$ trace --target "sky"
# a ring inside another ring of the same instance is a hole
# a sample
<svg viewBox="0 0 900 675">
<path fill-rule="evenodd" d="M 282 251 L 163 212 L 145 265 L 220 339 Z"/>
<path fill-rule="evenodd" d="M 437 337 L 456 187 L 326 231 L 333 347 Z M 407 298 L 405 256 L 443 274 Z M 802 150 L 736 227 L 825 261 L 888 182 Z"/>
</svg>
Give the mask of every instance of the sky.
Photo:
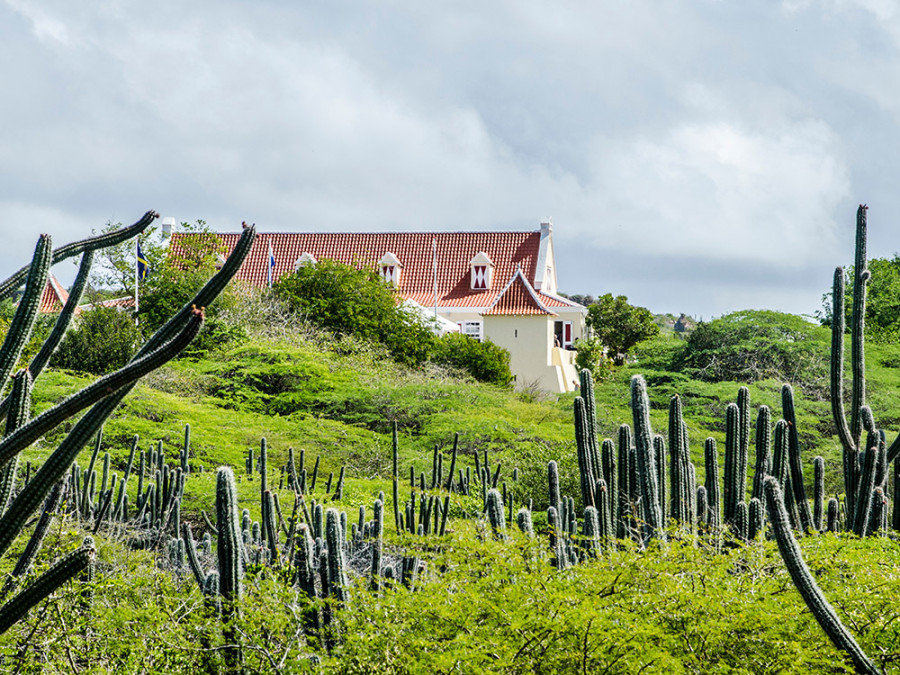
<svg viewBox="0 0 900 675">
<path fill-rule="evenodd" d="M 150 208 L 181 221 L 205 220 L 214 230 L 237 231 L 244 219 L 265 231 L 532 230 L 551 217 L 561 292 L 626 295 L 634 305 L 707 319 L 741 309 L 770 309 L 810 315 L 819 308 L 836 266 L 851 264 L 856 206 L 868 203 L 870 257 L 892 257 L 900 248 L 900 2 L 873 0 L 727 2 L 723 0 L 477 1 L 446 2 L 304 2 L 203 0 L 138 3 L 120 1 L 0 0 L 0 279 L 28 262 L 39 232 L 49 232 L 57 246 L 84 237 L 109 222 L 131 224 Z M 74 277 L 74 264 L 65 261 L 53 269 L 64 282 Z"/>
</svg>

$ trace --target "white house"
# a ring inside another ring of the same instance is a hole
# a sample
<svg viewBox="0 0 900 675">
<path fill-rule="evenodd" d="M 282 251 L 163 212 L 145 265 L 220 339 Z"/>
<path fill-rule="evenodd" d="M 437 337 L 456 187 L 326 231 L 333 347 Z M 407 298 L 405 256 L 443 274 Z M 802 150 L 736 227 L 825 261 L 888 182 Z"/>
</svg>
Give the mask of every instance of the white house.
<svg viewBox="0 0 900 675">
<path fill-rule="evenodd" d="M 359 267 L 373 266 L 404 300 L 417 303 L 475 340 L 489 339 L 511 353 L 511 369 L 518 387 L 534 385 L 553 392 L 572 391 L 578 378 L 574 365 L 573 342 L 584 335 L 586 308 L 557 294 L 557 270 L 552 239 L 552 224 L 546 221 L 535 231 L 499 232 L 290 233 L 257 233 L 255 243 L 236 278 L 259 288 L 267 285 L 270 248 L 274 257 L 274 279 L 293 271 L 300 265 L 330 259 Z M 215 233 L 230 253 L 240 233 Z M 176 249 L 180 235 L 174 232 L 172 243 Z"/>
</svg>

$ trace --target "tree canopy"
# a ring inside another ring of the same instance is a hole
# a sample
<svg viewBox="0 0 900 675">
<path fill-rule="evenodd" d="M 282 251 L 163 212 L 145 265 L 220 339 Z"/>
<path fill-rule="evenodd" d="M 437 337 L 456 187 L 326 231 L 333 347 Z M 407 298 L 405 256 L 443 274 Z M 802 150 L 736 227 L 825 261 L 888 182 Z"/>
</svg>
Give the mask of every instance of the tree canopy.
<svg viewBox="0 0 900 675">
<path fill-rule="evenodd" d="M 751 382 L 771 378 L 793 383 L 808 392 L 824 391 L 827 387 L 829 346 L 830 340 L 829 332 L 799 316 L 766 310 L 746 310 L 729 314 L 697 325 L 676 357 L 674 366 L 696 378 L 707 381 L 730 381 Z"/>
<path fill-rule="evenodd" d="M 870 259 L 867 264 L 871 276 L 866 286 L 866 301 L 865 322 L 866 338 L 876 342 L 888 342 L 900 340 L 900 255 L 895 255 L 892 259 L 878 258 Z M 852 310 L 854 274 L 852 266 L 847 269 L 845 276 L 846 289 L 845 296 L 845 322 L 846 330 L 850 331 Z M 817 314 L 823 325 L 830 326 L 832 315 L 832 295 L 829 291 L 823 297 L 823 309 Z"/>
<path fill-rule="evenodd" d="M 610 292 L 596 299 L 595 303 L 589 306 L 586 321 L 592 332 L 608 350 L 610 356 L 618 366 L 623 364 L 630 349 L 642 341 L 657 335 L 660 329 L 656 324 L 650 311 L 643 307 L 633 306 L 628 303 L 627 297 L 622 295 L 614 297 Z"/>
</svg>

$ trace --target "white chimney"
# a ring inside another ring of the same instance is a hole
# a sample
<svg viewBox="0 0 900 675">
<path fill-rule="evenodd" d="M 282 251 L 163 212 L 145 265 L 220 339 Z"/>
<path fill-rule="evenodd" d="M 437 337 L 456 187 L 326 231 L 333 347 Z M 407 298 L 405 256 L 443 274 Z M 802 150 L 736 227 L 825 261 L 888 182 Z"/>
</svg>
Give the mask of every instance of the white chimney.
<svg viewBox="0 0 900 675">
<path fill-rule="evenodd" d="M 552 218 L 548 218 L 547 220 L 540 223 L 540 227 L 542 236 L 548 236 L 552 231 Z"/>
<path fill-rule="evenodd" d="M 161 224 L 162 228 L 162 238 L 169 238 L 173 232 L 176 225 L 176 221 L 174 217 L 164 217 Z"/>
</svg>

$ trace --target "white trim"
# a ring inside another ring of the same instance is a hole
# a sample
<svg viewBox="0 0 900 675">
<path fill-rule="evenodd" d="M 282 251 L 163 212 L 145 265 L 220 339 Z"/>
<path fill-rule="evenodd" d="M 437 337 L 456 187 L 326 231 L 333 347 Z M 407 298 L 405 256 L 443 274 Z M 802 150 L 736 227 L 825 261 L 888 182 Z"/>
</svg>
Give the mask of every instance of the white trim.
<svg viewBox="0 0 900 675">
<path fill-rule="evenodd" d="M 506 292 L 510 289 L 516 278 L 520 277 L 524 283 L 527 290 L 532 298 L 540 309 L 553 316 L 557 316 L 556 312 L 546 306 L 541 300 L 526 278 L 520 266 L 506 286 L 502 289 L 493 302 L 483 313 L 486 313 L 493 309 Z"/>
</svg>

